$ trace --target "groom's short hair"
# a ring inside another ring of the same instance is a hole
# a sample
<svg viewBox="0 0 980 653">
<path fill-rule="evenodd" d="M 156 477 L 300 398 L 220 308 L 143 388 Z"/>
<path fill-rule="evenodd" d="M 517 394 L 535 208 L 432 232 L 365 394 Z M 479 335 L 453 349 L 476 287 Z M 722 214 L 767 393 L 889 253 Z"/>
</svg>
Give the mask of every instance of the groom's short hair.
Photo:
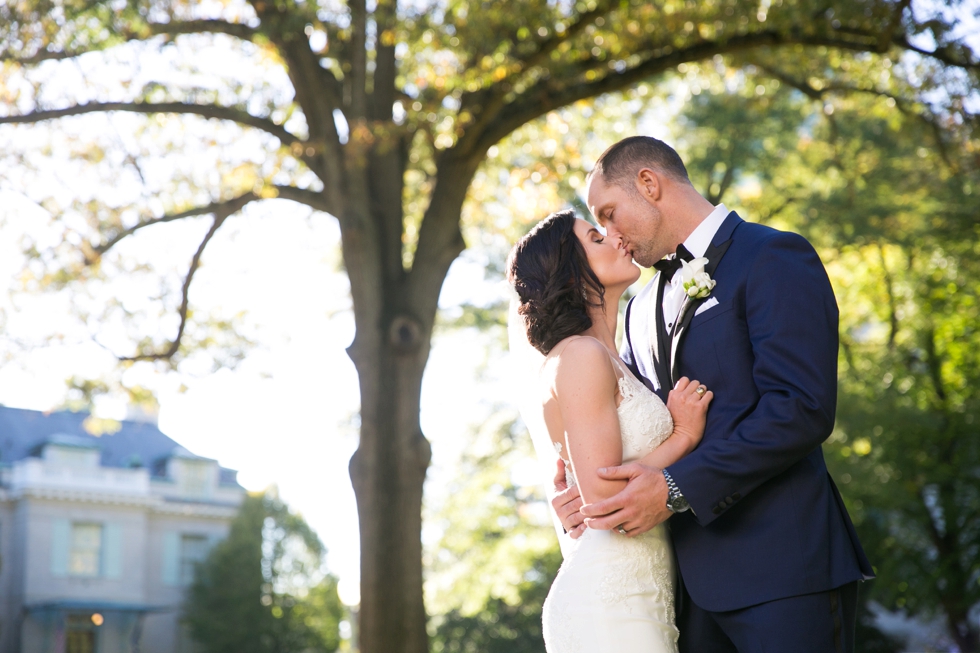
<svg viewBox="0 0 980 653">
<path fill-rule="evenodd" d="M 611 145 L 599 158 L 588 176 L 588 181 L 599 176 L 605 183 L 618 185 L 630 192 L 636 192 L 635 179 L 641 169 L 648 168 L 662 173 L 676 181 L 690 183 L 686 167 L 680 157 L 674 149 L 662 141 L 648 136 L 631 136 Z"/>
</svg>

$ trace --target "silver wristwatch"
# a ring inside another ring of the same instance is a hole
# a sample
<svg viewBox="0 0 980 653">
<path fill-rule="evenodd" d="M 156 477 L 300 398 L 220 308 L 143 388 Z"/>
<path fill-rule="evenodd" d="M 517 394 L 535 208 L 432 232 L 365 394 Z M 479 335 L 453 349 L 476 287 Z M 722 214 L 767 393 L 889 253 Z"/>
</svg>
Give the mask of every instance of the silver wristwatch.
<svg viewBox="0 0 980 653">
<path fill-rule="evenodd" d="M 682 494 L 668 471 L 666 469 L 662 470 L 668 489 L 668 496 L 666 506 L 672 513 L 680 513 L 690 509 L 690 504 Z"/>
</svg>

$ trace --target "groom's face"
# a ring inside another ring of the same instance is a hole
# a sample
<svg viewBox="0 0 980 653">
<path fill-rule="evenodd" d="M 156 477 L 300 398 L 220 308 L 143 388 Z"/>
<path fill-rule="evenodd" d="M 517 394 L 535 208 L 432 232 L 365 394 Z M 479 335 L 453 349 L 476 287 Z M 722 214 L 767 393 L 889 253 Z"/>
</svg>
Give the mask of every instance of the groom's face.
<svg viewBox="0 0 980 653">
<path fill-rule="evenodd" d="M 619 238 L 630 254 L 635 262 L 644 267 L 649 267 L 664 256 L 662 242 L 664 238 L 663 227 L 663 219 L 660 211 L 637 192 L 632 192 L 616 184 L 607 184 L 603 178 L 595 177 L 591 180 L 588 192 L 587 202 L 596 222 L 604 228 L 608 235 Z"/>
</svg>

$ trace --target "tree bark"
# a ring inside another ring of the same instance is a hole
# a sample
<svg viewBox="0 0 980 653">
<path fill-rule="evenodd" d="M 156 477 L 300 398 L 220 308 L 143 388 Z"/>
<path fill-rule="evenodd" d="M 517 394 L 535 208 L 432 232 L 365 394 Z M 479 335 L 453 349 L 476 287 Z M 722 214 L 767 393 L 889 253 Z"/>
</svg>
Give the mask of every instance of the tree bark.
<svg viewBox="0 0 980 653">
<path fill-rule="evenodd" d="M 386 327 L 359 325 L 355 341 L 348 351 L 358 371 L 361 400 L 360 443 L 350 462 L 350 474 L 357 502 L 360 536 L 361 605 L 359 615 L 360 650 L 364 653 L 400 652 L 405 653 L 427 653 L 426 613 L 422 598 L 422 573 L 421 516 L 423 483 L 430 458 L 430 446 L 422 433 L 418 418 L 422 374 L 428 354 L 428 333 L 420 333 L 418 322 L 404 316 L 395 316 Z"/>
</svg>

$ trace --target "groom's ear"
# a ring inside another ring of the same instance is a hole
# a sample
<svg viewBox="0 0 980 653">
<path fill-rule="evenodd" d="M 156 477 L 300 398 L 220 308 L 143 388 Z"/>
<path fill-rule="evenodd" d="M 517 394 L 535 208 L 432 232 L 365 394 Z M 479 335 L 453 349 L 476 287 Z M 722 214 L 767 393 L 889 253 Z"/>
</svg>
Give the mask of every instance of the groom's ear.
<svg viewBox="0 0 980 653">
<path fill-rule="evenodd" d="M 662 181 L 660 175 L 650 168 L 641 168 L 638 172 L 635 181 L 636 187 L 641 196 L 649 202 L 656 202 L 660 200 L 663 192 Z"/>
</svg>

